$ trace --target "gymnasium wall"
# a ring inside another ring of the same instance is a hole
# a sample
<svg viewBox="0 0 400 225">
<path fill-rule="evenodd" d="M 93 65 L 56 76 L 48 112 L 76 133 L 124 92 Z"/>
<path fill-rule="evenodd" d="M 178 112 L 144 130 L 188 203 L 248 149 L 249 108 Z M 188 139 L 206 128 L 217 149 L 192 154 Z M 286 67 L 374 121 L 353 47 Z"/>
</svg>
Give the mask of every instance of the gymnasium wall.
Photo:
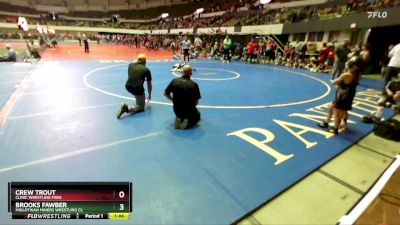
<svg viewBox="0 0 400 225">
<path fill-rule="evenodd" d="M 226 32 L 230 34 L 244 35 L 257 33 L 262 34 L 289 34 L 289 41 L 295 41 L 295 35 L 301 33 L 305 33 L 305 38 L 300 42 L 316 42 L 319 48 L 323 42 L 331 42 L 333 39 L 339 41 L 345 38 L 351 38 L 354 43 L 359 42 L 366 39 L 367 35 L 368 29 L 378 27 L 382 27 L 396 25 L 400 24 L 399 16 L 400 14 L 400 7 L 393 7 L 395 8 L 383 9 L 380 11 L 386 13 L 386 18 L 368 18 L 368 13 L 357 13 L 348 15 L 338 18 L 322 20 L 313 20 L 308 22 L 304 22 L 288 24 L 280 24 L 234 27 L 223 27 L 219 28 L 221 32 Z M 52 26 L 56 31 L 61 32 L 69 31 L 76 32 L 92 32 L 115 33 L 140 34 L 148 33 L 157 34 L 169 34 L 192 33 L 194 28 L 163 30 L 143 30 L 123 29 L 109 28 L 87 27 L 59 26 Z M 198 28 L 196 33 L 215 33 L 218 28 Z M 0 30 L 5 28 L 10 29 L 17 29 L 16 24 L 6 23 L 0 23 Z M 317 32 L 323 33 L 323 37 L 318 36 L 318 40 L 309 40 L 310 35 L 313 35 Z M 31 25 L 28 27 L 32 30 L 36 29 L 36 25 Z"/>
<path fill-rule="evenodd" d="M 368 13 L 356 13 L 337 18 L 332 19 L 320 20 L 312 20 L 308 22 L 302 22 L 289 24 L 285 24 L 283 28 L 282 33 L 294 33 L 307 32 L 330 31 L 345 30 L 350 29 L 352 25 L 356 25 L 354 28 L 358 29 L 389 26 L 396 25 L 400 24 L 400 7 L 394 7 L 387 9 L 383 9 L 380 11 L 381 13 L 386 12 L 386 18 L 378 18 L 378 15 L 374 18 L 369 18 Z"/>
</svg>

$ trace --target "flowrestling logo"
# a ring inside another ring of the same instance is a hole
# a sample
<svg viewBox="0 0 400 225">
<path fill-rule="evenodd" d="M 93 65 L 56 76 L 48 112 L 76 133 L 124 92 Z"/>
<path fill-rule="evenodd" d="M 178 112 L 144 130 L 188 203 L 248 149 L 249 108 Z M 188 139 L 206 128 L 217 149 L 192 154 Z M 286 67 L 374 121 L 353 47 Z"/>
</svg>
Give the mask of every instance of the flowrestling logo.
<svg viewBox="0 0 400 225">
<path fill-rule="evenodd" d="M 377 18 L 384 19 L 388 17 L 388 13 L 385 11 L 369 11 L 371 12 L 367 12 L 368 16 L 368 18 Z"/>
</svg>

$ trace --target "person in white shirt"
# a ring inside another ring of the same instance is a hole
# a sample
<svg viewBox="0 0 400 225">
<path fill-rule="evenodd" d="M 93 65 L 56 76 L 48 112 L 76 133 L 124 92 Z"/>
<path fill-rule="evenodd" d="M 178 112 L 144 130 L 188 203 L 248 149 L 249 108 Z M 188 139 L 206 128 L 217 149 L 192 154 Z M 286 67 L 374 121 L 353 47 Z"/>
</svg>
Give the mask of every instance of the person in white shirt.
<svg viewBox="0 0 400 225">
<path fill-rule="evenodd" d="M 200 51 L 202 46 L 202 39 L 201 41 L 200 37 L 196 37 L 194 43 L 195 46 L 197 51 Z"/>
<path fill-rule="evenodd" d="M 385 76 L 385 78 L 383 90 L 383 94 L 386 95 L 386 87 L 393 77 L 397 77 L 400 72 L 400 43 L 399 43 L 393 47 L 390 51 L 388 55 L 388 56 L 390 59 L 387 70 Z"/>
<path fill-rule="evenodd" d="M 189 51 L 191 43 L 187 36 L 185 36 L 185 38 L 181 43 L 182 48 L 184 56 L 184 62 L 186 62 L 186 57 L 188 62 L 189 62 Z"/>
</svg>

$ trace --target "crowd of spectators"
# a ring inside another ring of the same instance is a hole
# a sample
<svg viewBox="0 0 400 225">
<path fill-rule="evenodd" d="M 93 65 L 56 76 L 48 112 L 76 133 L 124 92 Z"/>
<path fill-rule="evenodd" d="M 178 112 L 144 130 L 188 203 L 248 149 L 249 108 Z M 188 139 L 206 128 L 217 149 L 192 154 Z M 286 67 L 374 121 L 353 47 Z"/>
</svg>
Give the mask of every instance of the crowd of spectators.
<svg viewBox="0 0 400 225">
<path fill-rule="evenodd" d="M 131 29 L 147 29 L 151 30 L 160 29 L 215 27 L 215 32 L 210 34 L 195 38 L 191 50 L 193 56 L 201 56 L 213 59 L 220 59 L 223 46 L 223 39 L 218 34 L 222 33 L 219 27 L 232 25 L 253 25 L 283 23 L 292 23 L 317 19 L 325 19 L 338 17 L 356 12 L 363 12 L 392 7 L 400 5 L 400 0 L 346 0 L 334 3 L 330 2 L 324 5 L 308 6 L 304 7 L 271 9 L 253 4 L 252 0 L 243 0 L 237 1 L 229 0 L 225 2 L 204 0 L 210 3 L 203 13 L 226 11 L 223 15 L 206 18 L 203 18 L 196 14 L 185 17 L 169 17 L 155 22 L 139 23 L 99 21 L 70 20 L 60 19 L 54 21 L 47 17 L 39 18 L 28 18 L 28 23 L 32 25 L 40 24 L 46 26 L 62 25 L 73 26 L 104 27 L 109 27 Z M 307 44 L 287 44 L 279 50 L 275 41 L 271 40 L 254 39 L 249 42 L 237 41 L 232 45 L 231 54 L 232 59 L 255 63 L 264 63 L 309 69 L 313 71 L 329 72 L 332 66 L 334 55 L 334 44 L 324 44 L 318 54 L 312 53 L 307 49 Z M 113 35 L 87 34 L 88 39 L 104 43 L 121 44 L 138 47 L 143 46 L 149 49 L 169 49 L 179 52 L 180 38 L 175 36 L 143 35 L 125 35 L 117 34 Z M 29 33 L 15 32 L 17 33 L 0 33 L 0 39 L 40 39 L 42 35 L 35 32 Z M 80 39 L 79 34 L 73 34 L 67 33 L 58 33 L 42 39 L 63 41 Z M 0 16 L 0 22 L 15 22 L 17 18 L 10 16 Z M 237 10 L 244 7 L 248 10 Z"/>
<path fill-rule="evenodd" d="M 48 17 L 34 18 L 27 18 L 29 24 L 34 25 L 39 24 L 49 26 L 71 26 L 94 27 L 119 28 L 126 29 L 152 29 L 150 30 L 165 29 L 200 28 L 245 25 L 258 25 L 284 23 L 307 22 L 305 21 L 327 19 L 341 17 L 353 13 L 371 11 L 375 11 L 379 9 L 392 7 L 400 5 L 400 0 L 367 0 L 369 1 L 355 0 L 342 1 L 335 3 L 329 2 L 325 4 L 319 5 L 301 7 L 287 8 L 271 9 L 267 7 L 255 6 L 251 0 L 243 0 L 237 1 L 229 0 L 225 2 L 217 1 L 211 1 L 209 5 L 202 14 L 222 11 L 223 15 L 216 15 L 212 17 L 203 17 L 197 14 L 190 14 L 186 16 L 176 17 L 169 17 L 155 21 L 131 22 L 127 22 L 122 19 L 115 21 L 106 19 L 97 21 L 77 20 L 69 20 L 65 19 L 61 16 L 56 21 Z M 18 18 L 11 16 L 0 16 L 0 22 L 15 22 Z M 244 7 L 246 10 L 239 11 L 237 10 Z"/>
<path fill-rule="evenodd" d="M 258 25 L 284 23 L 306 22 L 312 20 L 318 20 L 335 18 L 344 16 L 352 13 L 374 11 L 381 9 L 393 7 L 400 5 L 400 0 L 371 0 L 369 1 L 353 0 L 344 1 L 340 4 L 326 3 L 328 4 L 293 8 L 288 8 L 270 9 L 267 7 L 254 7 L 254 5 L 248 3 L 244 5 L 249 10 L 237 12 L 238 7 L 233 6 L 232 10 L 227 10 L 226 13 L 220 16 L 215 16 L 211 18 L 202 18 L 196 15 L 190 17 L 185 19 L 181 18 L 172 18 L 160 22 L 156 28 L 178 28 L 201 27 L 215 27 L 241 25 Z"/>
<path fill-rule="evenodd" d="M 368 1 L 350 0 L 349 2 L 345 2 L 341 4 L 336 4 L 324 6 L 320 6 L 296 8 L 286 8 L 274 10 L 267 10 L 262 13 L 258 15 L 248 15 L 244 20 L 243 24 L 250 25 L 255 25 L 275 23 L 285 23 L 306 22 L 312 20 L 316 20 L 336 18 L 344 16 L 349 14 L 356 13 L 371 11 L 378 11 L 379 9 L 392 7 L 400 5 L 400 0 L 388 0 Z"/>
<path fill-rule="evenodd" d="M 268 64 L 307 69 L 313 72 L 331 72 L 335 56 L 335 47 L 339 44 L 335 43 L 323 43 L 321 49 L 316 49 L 315 43 L 309 43 L 296 41 L 288 42 L 282 46 L 278 41 L 270 36 L 240 36 L 238 35 L 233 37 L 232 45 L 230 45 L 229 54 L 229 60 L 241 61 L 249 63 Z M 133 48 L 139 48 L 144 47 L 150 50 L 157 51 L 161 49 L 173 51 L 174 55 L 173 59 L 180 59 L 182 54 L 181 44 L 183 39 L 183 35 L 158 35 L 146 34 L 142 35 L 120 34 L 101 34 L 67 33 L 45 34 L 41 35 L 36 33 L 14 32 L 16 33 L 0 33 L 0 39 L 4 39 L 7 41 L 14 39 L 23 39 L 33 43 L 33 39 L 42 46 L 46 48 L 55 47 L 54 43 L 68 41 L 74 41 L 86 39 L 104 44 L 117 45 L 126 45 Z M 189 51 L 191 59 L 200 57 L 212 60 L 219 60 L 223 61 L 226 54 L 223 34 L 205 34 L 190 37 L 191 46 Z M 369 46 L 356 45 L 352 50 L 352 55 L 358 54 L 362 50 L 368 50 Z"/>
<path fill-rule="evenodd" d="M 334 56 L 334 43 L 328 44 L 324 43 L 321 49 L 317 51 L 311 48 L 305 43 L 298 42 L 286 43 L 284 47 L 279 49 L 279 44 L 275 40 L 266 38 L 262 36 L 254 36 L 247 42 L 240 42 L 238 41 L 234 42 L 230 50 L 230 59 L 237 61 L 243 61 L 247 63 L 270 64 L 298 68 L 308 69 L 313 72 L 330 72 L 332 68 Z M 205 48 L 209 59 L 222 60 L 224 48 L 223 39 L 217 40 L 212 44 L 206 43 Z"/>
</svg>

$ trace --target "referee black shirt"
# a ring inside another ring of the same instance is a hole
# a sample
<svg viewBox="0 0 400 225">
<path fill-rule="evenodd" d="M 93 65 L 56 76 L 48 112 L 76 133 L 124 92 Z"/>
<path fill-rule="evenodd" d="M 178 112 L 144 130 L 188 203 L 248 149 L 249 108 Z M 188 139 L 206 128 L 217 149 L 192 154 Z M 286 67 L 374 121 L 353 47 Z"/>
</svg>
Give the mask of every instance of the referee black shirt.
<svg viewBox="0 0 400 225">
<path fill-rule="evenodd" d="M 128 71 L 128 79 L 125 86 L 133 95 L 144 95 L 144 89 L 143 85 L 145 80 L 150 81 L 152 80 L 152 78 L 150 70 L 144 65 L 136 62 L 137 63 L 133 63 L 129 64 Z"/>
<path fill-rule="evenodd" d="M 170 93 L 173 93 L 173 105 L 175 113 L 180 114 L 190 114 L 197 111 L 196 106 L 198 101 L 201 97 L 198 85 L 188 77 L 182 76 L 183 77 L 173 79 L 166 89 L 164 94 L 170 95 Z"/>
</svg>

